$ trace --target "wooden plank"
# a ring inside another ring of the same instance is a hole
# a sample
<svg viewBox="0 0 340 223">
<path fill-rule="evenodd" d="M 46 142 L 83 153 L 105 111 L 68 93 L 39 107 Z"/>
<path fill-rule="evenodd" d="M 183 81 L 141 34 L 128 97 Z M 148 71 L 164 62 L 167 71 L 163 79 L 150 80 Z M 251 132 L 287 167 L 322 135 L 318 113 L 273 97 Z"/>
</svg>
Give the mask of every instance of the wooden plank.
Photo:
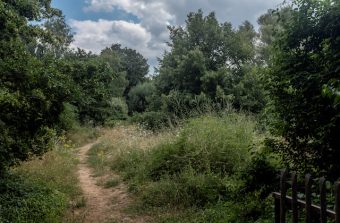
<svg viewBox="0 0 340 223">
<path fill-rule="evenodd" d="M 280 190 L 282 197 L 281 195 L 280 204 L 280 223 L 286 223 L 286 199 L 285 199 L 287 191 L 286 183 L 287 179 L 287 170 L 283 170 L 281 173 L 280 180 Z"/>
<path fill-rule="evenodd" d="M 298 223 L 298 210 L 297 193 L 297 176 L 295 172 L 293 173 L 292 174 L 292 179 L 291 177 L 292 185 L 291 183 L 292 193 L 292 200 L 291 204 L 292 212 L 292 222 L 294 223 Z"/>
<path fill-rule="evenodd" d="M 327 223 L 327 216 L 326 209 L 327 211 L 326 194 L 326 190 L 325 183 L 326 181 L 324 177 L 321 177 L 320 180 L 319 184 L 320 190 L 320 223 Z"/>
<path fill-rule="evenodd" d="M 305 218 L 305 222 L 308 223 L 312 223 L 312 210 L 311 205 L 312 207 L 311 187 L 312 183 L 312 179 L 310 174 L 306 174 L 305 179 L 305 203 L 306 201 L 305 210 L 306 213 Z M 284 195 L 282 194 L 282 196 L 286 196 Z"/>
<path fill-rule="evenodd" d="M 328 209 L 326 211 L 328 217 L 334 220 L 335 220 L 336 216 L 336 212 Z M 319 213 L 321 208 L 320 206 L 312 204 L 311 208 L 313 212 Z M 305 208 L 306 204 L 307 203 L 303 200 L 298 199 L 297 201 L 299 206 L 303 208 Z M 275 192 L 272 194 L 275 199 L 280 201 L 281 197 L 281 194 L 279 192 Z M 288 196 L 286 196 L 286 204 L 289 209 L 291 207 L 288 205 L 292 203 L 292 197 Z"/>
<path fill-rule="evenodd" d="M 340 182 L 337 182 L 335 185 L 335 200 L 336 198 L 335 205 L 335 214 L 336 216 L 335 221 L 336 223 L 340 223 Z"/>
</svg>

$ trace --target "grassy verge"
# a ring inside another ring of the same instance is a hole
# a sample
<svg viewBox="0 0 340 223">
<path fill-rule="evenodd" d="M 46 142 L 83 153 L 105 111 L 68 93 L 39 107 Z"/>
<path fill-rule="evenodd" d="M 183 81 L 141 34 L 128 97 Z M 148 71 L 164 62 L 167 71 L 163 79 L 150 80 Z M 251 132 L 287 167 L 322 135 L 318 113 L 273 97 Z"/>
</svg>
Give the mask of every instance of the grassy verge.
<svg viewBox="0 0 340 223">
<path fill-rule="evenodd" d="M 94 140 L 94 130 L 86 129 L 79 132 L 74 132 L 70 133 L 72 141 L 68 140 L 64 137 L 60 137 L 53 150 L 45 154 L 39 158 L 35 158 L 27 162 L 22 163 L 20 166 L 12 169 L 5 178 L 0 180 L 0 222 L 8 223 L 31 222 L 54 223 L 66 222 L 71 223 L 82 222 L 83 217 L 82 214 L 76 214 L 77 210 L 85 205 L 85 201 L 79 186 L 77 176 L 77 165 L 78 161 L 75 155 L 74 145 L 79 145 L 88 140 L 87 136 Z"/>
<path fill-rule="evenodd" d="M 125 129 L 117 128 L 111 131 L 103 141 L 92 148 L 90 152 L 90 164 L 102 173 L 107 173 L 113 170 L 119 173 L 128 184 L 130 191 L 136 195 L 138 200 L 129 211 L 146 213 L 155 217 L 158 222 L 271 222 L 271 202 L 268 197 L 276 181 L 276 169 L 278 165 L 278 161 L 272 153 L 262 146 L 263 134 L 256 130 L 256 121 L 251 117 L 245 115 L 232 113 L 222 116 L 206 116 L 189 120 L 182 128 L 172 133 L 166 132 L 155 134 L 136 129 Z"/>
</svg>

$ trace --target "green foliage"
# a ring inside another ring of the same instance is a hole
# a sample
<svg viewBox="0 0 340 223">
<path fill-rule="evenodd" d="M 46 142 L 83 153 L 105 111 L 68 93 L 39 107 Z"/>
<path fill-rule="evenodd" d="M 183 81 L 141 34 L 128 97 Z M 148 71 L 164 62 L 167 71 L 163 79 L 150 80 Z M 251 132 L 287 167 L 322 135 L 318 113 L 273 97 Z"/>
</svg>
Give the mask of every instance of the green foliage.
<svg viewBox="0 0 340 223">
<path fill-rule="evenodd" d="M 91 126 L 82 126 L 71 130 L 67 131 L 66 135 L 66 139 L 70 141 L 71 144 L 77 147 L 79 147 L 86 144 L 91 142 L 95 140 L 99 137 L 100 133 L 98 129 Z"/>
<path fill-rule="evenodd" d="M 292 17 L 293 10 L 290 6 L 286 6 L 275 10 L 269 9 L 266 14 L 261 15 L 258 19 L 258 23 L 260 26 L 259 31 L 260 43 L 257 49 L 258 53 L 258 58 L 256 59 L 265 64 L 271 64 L 271 58 L 275 55 L 272 51 L 273 44 L 276 39 L 280 38 L 280 35 L 284 29 L 284 23 Z"/>
<path fill-rule="evenodd" d="M 230 116 L 222 119 L 211 117 L 194 119 L 183 129 L 177 143 L 173 145 L 173 148 L 166 146 L 155 151 L 153 157 L 156 159 L 151 162 L 150 172 L 153 178 L 159 178 L 165 173 L 174 174 L 189 167 L 189 166 L 198 172 L 203 173 L 209 172 L 226 175 L 235 173 L 242 163 L 246 162 L 248 149 L 252 146 L 253 128 L 251 121 L 246 121 L 245 117 Z"/>
<path fill-rule="evenodd" d="M 284 138 L 284 143 L 276 143 L 278 149 L 284 156 L 286 163 L 293 164 L 294 168 L 305 171 L 325 171 L 332 178 L 336 178 L 340 168 L 336 157 L 339 157 L 339 139 L 338 135 L 340 131 L 339 118 L 340 111 L 335 102 L 335 95 L 326 96 L 322 90 L 339 80 L 339 60 L 340 44 L 339 35 L 340 25 L 339 21 L 340 9 L 339 1 L 316 1 L 300 0 L 293 3 L 294 11 L 290 19 L 283 23 L 284 28 L 275 44 L 275 54 L 274 61 L 269 78 L 270 92 L 274 100 L 274 106 L 277 117 L 276 125 L 276 133 Z"/>
<path fill-rule="evenodd" d="M 140 113 L 144 112 L 152 106 L 153 100 L 158 100 L 155 98 L 156 90 L 155 86 L 153 82 L 144 82 L 139 84 L 138 84 L 129 91 L 128 96 L 128 101 L 129 109 L 130 113 L 134 113 L 136 112 Z"/>
<path fill-rule="evenodd" d="M 124 99 L 122 98 L 112 98 L 110 102 L 111 107 L 113 115 L 112 113 L 111 117 L 112 119 L 119 120 L 123 120 L 127 118 L 128 116 L 128 107 Z"/>
<path fill-rule="evenodd" d="M 49 142 L 54 133 L 52 129 L 59 120 L 59 116 L 63 109 L 63 102 L 70 97 L 69 77 L 59 71 L 58 66 L 54 61 L 53 57 L 47 55 L 38 58 L 27 50 L 40 39 L 47 43 L 49 43 L 48 39 L 45 41 L 45 37 L 50 35 L 46 30 L 38 26 L 30 25 L 28 22 L 61 15 L 56 10 L 50 7 L 49 1 L 31 1 L 27 2 L 21 1 L 17 2 L 9 1 L 6 2 L 0 1 L 0 19 L 1 23 L 0 46 L 1 59 L 0 64 L 0 135 L 0 177 L 7 167 L 17 164 L 20 161 L 28 159 L 32 155 L 42 155 L 49 147 Z"/>
<path fill-rule="evenodd" d="M 80 127 L 79 126 L 78 120 L 79 120 L 78 116 L 78 112 L 76 107 L 68 103 L 64 103 L 64 107 L 63 111 L 59 116 L 59 120 L 60 124 L 59 125 L 61 129 L 69 131 L 69 130 L 73 130 Z"/>
<path fill-rule="evenodd" d="M 163 96 L 163 102 L 162 109 L 166 111 L 176 117 L 182 118 L 186 118 L 203 114 L 208 113 L 213 111 L 215 105 L 210 98 L 203 93 L 199 95 L 193 95 L 189 93 L 184 94 L 177 91 L 171 91 L 167 96 Z M 217 110 L 219 108 L 216 108 L 216 112 Z"/>
<path fill-rule="evenodd" d="M 134 115 L 131 119 L 132 122 L 135 122 L 140 124 L 146 129 L 155 131 L 169 126 L 169 120 L 167 115 L 165 114 L 167 113 L 159 112 L 154 112 L 150 111 L 152 112 L 146 112 L 139 114 L 138 113 Z"/>
<path fill-rule="evenodd" d="M 0 181 L 0 222 L 47 222 L 62 222 L 64 218 L 67 208 L 74 208 L 71 204 L 80 196 L 81 192 L 77 184 L 76 165 L 77 163 L 67 145 L 62 145 L 66 147 L 59 146 L 46 154 L 40 159 L 35 159 L 25 163 L 6 174 Z"/>
<path fill-rule="evenodd" d="M 260 136 L 255 129 L 256 124 L 252 118 L 238 114 L 228 114 L 222 117 L 208 116 L 192 119 L 185 125 L 174 142 L 161 144 L 147 151 L 131 149 L 127 151 L 122 151 L 118 157 L 112 161 L 112 168 L 122 171 L 124 178 L 129 181 L 130 189 L 140 197 L 143 208 L 175 208 L 181 215 L 166 218 L 161 214 L 163 222 L 185 222 L 253 222 L 257 221 L 261 222 L 271 218 L 270 214 L 271 210 L 267 209 L 268 203 L 267 197 L 273 189 L 276 179 L 277 158 L 260 146 Z"/>
<path fill-rule="evenodd" d="M 176 91 L 179 95 L 180 101 L 187 103 L 204 94 L 214 107 L 222 108 L 231 104 L 237 109 L 246 110 L 257 113 L 261 111 L 266 103 L 264 99 L 264 87 L 259 83 L 255 60 L 256 55 L 254 42 L 256 34 L 252 25 L 246 21 L 235 30 L 229 23 L 219 24 L 213 12 L 204 18 L 203 13 L 200 9 L 197 13 L 189 13 L 185 28 L 181 27 L 170 27 L 170 51 L 165 53 L 158 70 L 159 75 L 155 79 L 155 83 L 157 90 L 166 96 L 172 98 Z M 178 111 L 175 115 L 180 117 L 190 113 L 192 108 L 189 106 L 185 106 L 182 111 Z M 174 113 L 171 106 L 169 106 L 167 112 Z"/>
<path fill-rule="evenodd" d="M 124 96 L 127 96 L 131 89 L 131 88 L 144 81 L 147 74 L 149 70 L 149 66 L 146 59 L 139 53 L 135 50 L 127 48 L 122 48 L 120 44 L 113 44 L 110 48 L 106 48 L 101 52 L 101 56 L 104 57 L 119 56 L 120 65 L 118 66 L 118 70 L 126 73 L 126 77 L 128 84 L 124 91 Z"/>
<path fill-rule="evenodd" d="M 109 188 L 118 186 L 120 182 L 119 181 L 118 179 L 114 178 L 112 179 L 110 179 L 105 182 L 104 186 L 105 188 Z"/>
<path fill-rule="evenodd" d="M 43 183 L 34 182 L 30 179 L 25 179 L 19 176 L 9 176 L 9 177 L 0 181 L 0 220 L 5 223 L 8 222 L 14 223 L 25 222 L 60 222 L 64 211 L 66 207 L 65 197 L 63 194 L 48 187 Z"/>
<path fill-rule="evenodd" d="M 126 114 L 126 103 L 117 98 L 122 96 L 128 81 L 125 78 L 125 73 L 116 71 L 114 64 L 110 64 L 106 61 L 96 56 L 86 55 L 75 53 L 72 54 L 66 58 L 61 68 L 64 73 L 68 73 L 72 78 L 74 88 L 74 92 L 72 100 L 72 104 L 77 107 L 79 114 L 79 118 L 82 123 L 85 123 L 91 121 L 95 124 L 104 124 L 106 120 L 117 118 L 125 118 Z"/>
</svg>

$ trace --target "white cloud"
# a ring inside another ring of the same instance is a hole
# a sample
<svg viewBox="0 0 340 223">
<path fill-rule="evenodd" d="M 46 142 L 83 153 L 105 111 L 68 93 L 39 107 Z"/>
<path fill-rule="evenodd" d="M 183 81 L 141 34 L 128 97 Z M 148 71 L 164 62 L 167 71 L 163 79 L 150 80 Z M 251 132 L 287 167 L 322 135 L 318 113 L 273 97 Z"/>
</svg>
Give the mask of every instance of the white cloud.
<svg viewBox="0 0 340 223">
<path fill-rule="evenodd" d="M 95 21 L 87 20 L 83 21 L 73 20 L 70 21 L 70 25 L 76 33 L 75 38 L 73 45 L 91 51 L 95 53 L 99 53 L 102 49 L 115 43 L 119 43 L 130 48 L 134 48 L 151 56 L 147 49 L 151 39 L 151 34 L 143 27 L 139 24 L 137 24 L 120 20 L 112 21 L 100 19 L 101 20 Z"/>
<path fill-rule="evenodd" d="M 165 43 L 168 39 L 167 25 L 184 25 L 186 16 L 189 12 L 201 9 L 206 13 L 215 11 L 216 15 L 220 22 L 230 21 L 235 26 L 240 24 L 247 19 L 256 26 L 256 20 L 258 16 L 266 12 L 267 9 L 277 7 L 283 0 L 87 0 L 87 5 L 84 9 L 85 12 L 112 12 L 117 8 L 138 17 L 140 21 L 138 24 L 124 21 L 109 21 L 105 20 L 93 21 L 79 21 L 73 20 L 70 25 L 76 32 L 74 45 L 99 53 L 101 49 L 114 43 L 119 43 L 125 46 L 136 49 L 149 59 L 150 66 L 156 66 L 156 57 L 160 57 L 166 48 Z"/>
</svg>

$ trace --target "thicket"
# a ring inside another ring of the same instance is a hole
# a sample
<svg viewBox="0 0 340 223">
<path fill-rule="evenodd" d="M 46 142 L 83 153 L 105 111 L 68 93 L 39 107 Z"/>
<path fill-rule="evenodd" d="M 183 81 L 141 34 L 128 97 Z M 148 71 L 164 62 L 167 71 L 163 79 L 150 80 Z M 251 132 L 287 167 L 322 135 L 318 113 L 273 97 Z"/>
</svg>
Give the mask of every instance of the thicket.
<svg viewBox="0 0 340 223">
<path fill-rule="evenodd" d="M 340 66 L 340 23 L 339 19 L 340 13 L 340 1 L 315 1 L 299 0 L 292 6 L 294 10 L 290 13 L 290 17 L 282 22 L 283 29 L 273 46 L 272 61 L 267 81 L 269 88 L 269 92 L 273 100 L 274 114 L 277 118 L 274 124 L 276 135 L 282 136 L 283 140 L 271 142 L 284 157 L 287 164 L 302 172 L 307 171 L 325 174 L 333 180 L 339 178 L 340 165 L 336 158 L 340 155 L 339 145 L 340 123 L 339 90 L 338 85 L 340 78 L 339 70 Z"/>
<path fill-rule="evenodd" d="M 119 139 L 112 143 L 100 143 L 92 148 L 90 153 L 91 166 L 104 168 L 108 166 L 120 172 L 124 180 L 128 182 L 130 191 L 137 195 L 140 203 L 137 209 L 161 216 L 159 221 L 172 222 L 240 222 L 271 221 L 270 197 L 267 197 L 275 187 L 277 182 L 276 171 L 280 167 L 279 158 L 271 153 L 270 149 L 263 147 L 264 134 L 256 129 L 257 124 L 253 117 L 235 113 L 230 113 L 220 116 L 212 115 L 191 119 L 187 121 L 176 136 L 171 136 L 172 140 L 163 140 L 150 148 L 144 148 L 140 145 L 130 147 L 120 146 Z M 178 210 L 167 218 L 165 214 L 173 209 Z M 135 138 L 134 134 L 128 138 Z"/>
</svg>

